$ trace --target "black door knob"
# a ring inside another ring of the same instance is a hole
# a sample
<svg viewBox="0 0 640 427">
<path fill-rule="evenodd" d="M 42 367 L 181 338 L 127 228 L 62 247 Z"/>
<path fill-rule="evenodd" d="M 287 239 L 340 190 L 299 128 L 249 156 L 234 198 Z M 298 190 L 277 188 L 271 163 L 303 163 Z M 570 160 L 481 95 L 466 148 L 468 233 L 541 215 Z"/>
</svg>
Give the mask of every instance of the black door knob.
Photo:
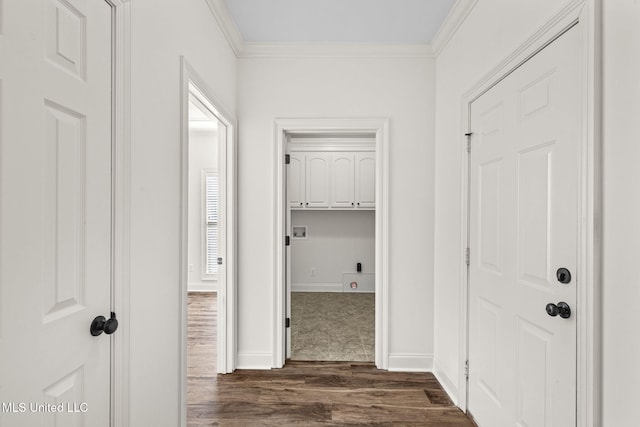
<svg viewBox="0 0 640 427">
<path fill-rule="evenodd" d="M 563 302 L 559 302 L 557 305 L 552 303 L 546 304 L 546 311 L 548 315 L 554 317 L 559 315 L 562 318 L 569 318 L 571 315 L 571 311 L 570 307 L 567 303 Z"/>
<path fill-rule="evenodd" d="M 559 268 L 556 273 L 556 277 L 559 282 L 565 284 L 570 283 L 571 279 L 571 275 L 570 271 L 566 268 Z"/>
<path fill-rule="evenodd" d="M 114 312 L 111 312 L 110 318 L 108 320 L 103 316 L 97 316 L 92 322 L 90 328 L 90 332 L 92 336 L 98 336 L 104 332 L 109 335 L 114 333 L 118 327 L 118 321 Z"/>
</svg>

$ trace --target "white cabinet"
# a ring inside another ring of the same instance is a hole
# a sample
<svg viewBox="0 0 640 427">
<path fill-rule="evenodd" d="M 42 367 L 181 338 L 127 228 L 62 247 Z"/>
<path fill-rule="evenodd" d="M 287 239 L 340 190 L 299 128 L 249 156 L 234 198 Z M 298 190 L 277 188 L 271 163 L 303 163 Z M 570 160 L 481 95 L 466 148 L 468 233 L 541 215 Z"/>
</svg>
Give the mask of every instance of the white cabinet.
<svg viewBox="0 0 640 427">
<path fill-rule="evenodd" d="M 290 154 L 290 163 L 287 171 L 288 177 L 287 195 L 290 208 L 296 209 L 375 209 L 375 152 L 308 152 L 294 152 Z"/>
<path fill-rule="evenodd" d="M 306 201 L 305 192 L 305 157 L 304 153 L 292 153 L 290 156 L 290 162 L 287 171 L 288 186 L 287 188 L 290 207 L 295 208 L 299 208 L 303 207 Z"/>
<path fill-rule="evenodd" d="M 356 207 L 361 208 L 375 208 L 375 153 L 371 152 L 360 152 L 355 154 L 355 197 Z"/>
<path fill-rule="evenodd" d="M 329 206 L 330 158 L 330 153 L 306 153 L 306 184 L 305 188 L 306 192 L 306 198 L 305 207 L 312 208 L 325 208 Z"/>
<path fill-rule="evenodd" d="M 331 207 L 336 208 L 351 208 L 355 206 L 354 197 L 354 153 L 345 153 L 340 152 L 331 154 Z"/>
</svg>

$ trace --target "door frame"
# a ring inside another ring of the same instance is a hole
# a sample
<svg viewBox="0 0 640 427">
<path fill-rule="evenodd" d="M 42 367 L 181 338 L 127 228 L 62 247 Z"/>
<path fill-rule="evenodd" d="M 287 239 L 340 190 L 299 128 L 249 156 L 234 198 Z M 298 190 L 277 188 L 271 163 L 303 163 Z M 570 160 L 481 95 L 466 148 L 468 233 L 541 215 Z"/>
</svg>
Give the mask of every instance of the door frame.
<svg viewBox="0 0 640 427">
<path fill-rule="evenodd" d="M 112 7 L 112 157 L 112 249 L 111 284 L 111 308 L 117 314 L 120 327 L 116 334 L 111 335 L 110 414 L 110 426 L 129 426 L 130 393 L 129 389 L 130 367 L 130 315 L 130 186 L 131 98 L 131 0 L 104 0 Z"/>
<path fill-rule="evenodd" d="M 181 419 L 184 426 L 186 422 L 187 339 L 188 243 L 189 142 L 189 125 L 188 120 L 189 100 L 191 95 L 196 96 L 221 123 L 227 129 L 225 141 L 219 141 L 218 175 L 222 177 L 219 191 L 226 203 L 219 216 L 224 227 L 220 234 L 221 248 L 220 256 L 223 260 L 223 275 L 218 278 L 217 301 L 218 308 L 217 321 L 217 373 L 229 373 L 234 371 L 236 366 L 236 345 L 237 341 L 236 320 L 236 261 L 236 138 L 237 122 L 235 118 L 224 106 L 217 102 L 213 92 L 185 58 L 180 57 L 181 75 L 181 171 L 180 268 L 180 292 L 179 303 L 181 327 L 180 337 L 181 355 L 180 383 L 181 387 Z"/>
<path fill-rule="evenodd" d="M 389 120 L 385 118 L 341 118 L 337 119 L 319 118 L 291 118 L 287 119 L 276 119 L 274 123 L 275 159 L 275 200 L 274 211 L 275 225 L 273 231 L 275 273 L 272 306 L 274 314 L 272 328 L 273 333 L 272 364 L 274 368 L 284 367 L 286 356 L 286 330 L 285 326 L 286 308 L 286 254 L 284 239 L 286 232 L 286 219 L 287 205 L 285 160 L 287 137 L 288 133 L 370 133 L 375 134 L 376 164 L 375 255 L 375 364 L 379 369 L 388 369 L 389 349 L 389 268 Z"/>
<path fill-rule="evenodd" d="M 581 119 L 581 138 L 579 146 L 579 167 L 580 171 L 578 268 L 577 275 L 581 279 L 577 288 L 577 346 L 577 382 L 576 386 L 577 426 L 583 427 L 600 425 L 601 415 L 601 343 L 602 321 L 600 306 L 602 257 L 601 218 L 602 206 L 601 135 L 601 63 L 602 53 L 601 30 L 601 0 L 573 0 L 554 16 L 530 38 L 483 78 L 462 97 L 462 124 L 460 144 L 463 191 L 462 190 L 461 241 L 460 254 L 464 254 L 469 246 L 469 178 L 469 159 L 465 134 L 469 132 L 471 103 L 494 86 L 533 56 L 574 25 L 581 34 Z M 468 384 L 464 369 L 469 353 L 469 278 L 467 264 L 463 261 L 460 268 L 460 313 L 461 319 L 459 381 L 459 406 L 466 412 L 468 401 Z"/>
</svg>

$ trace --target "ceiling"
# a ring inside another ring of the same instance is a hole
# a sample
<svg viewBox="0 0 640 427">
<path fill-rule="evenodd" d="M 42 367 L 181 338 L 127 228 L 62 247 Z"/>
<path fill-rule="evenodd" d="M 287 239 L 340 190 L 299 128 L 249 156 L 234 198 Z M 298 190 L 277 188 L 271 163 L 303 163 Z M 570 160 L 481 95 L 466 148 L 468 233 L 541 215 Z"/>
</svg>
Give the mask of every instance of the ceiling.
<svg viewBox="0 0 640 427">
<path fill-rule="evenodd" d="M 227 8 L 244 42 L 255 43 L 323 43 L 370 43 L 421 44 L 430 43 L 457 0 L 225 0 Z"/>
</svg>

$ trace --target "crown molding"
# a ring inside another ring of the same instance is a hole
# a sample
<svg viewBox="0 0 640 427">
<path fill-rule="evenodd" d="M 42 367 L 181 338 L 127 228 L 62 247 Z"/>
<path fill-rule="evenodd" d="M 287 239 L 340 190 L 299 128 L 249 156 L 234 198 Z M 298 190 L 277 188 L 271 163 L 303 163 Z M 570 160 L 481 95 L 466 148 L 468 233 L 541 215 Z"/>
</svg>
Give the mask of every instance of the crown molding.
<svg viewBox="0 0 640 427">
<path fill-rule="evenodd" d="M 432 47 L 427 44 L 390 44 L 368 43 L 257 43 L 244 43 L 244 47 L 238 55 L 239 58 L 434 58 Z"/>
<path fill-rule="evenodd" d="M 434 54 L 437 57 L 446 46 L 468 15 L 478 2 L 478 0 L 457 0 L 456 2 L 433 38 L 431 44 Z"/>
<path fill-rule="evenodd" d="M 211 11 L 234 53 L 238 58 L 244 47 L 244 40 L 233 19 L 228 9 L 224 0 L 205 0 Z"/>
</svg>

